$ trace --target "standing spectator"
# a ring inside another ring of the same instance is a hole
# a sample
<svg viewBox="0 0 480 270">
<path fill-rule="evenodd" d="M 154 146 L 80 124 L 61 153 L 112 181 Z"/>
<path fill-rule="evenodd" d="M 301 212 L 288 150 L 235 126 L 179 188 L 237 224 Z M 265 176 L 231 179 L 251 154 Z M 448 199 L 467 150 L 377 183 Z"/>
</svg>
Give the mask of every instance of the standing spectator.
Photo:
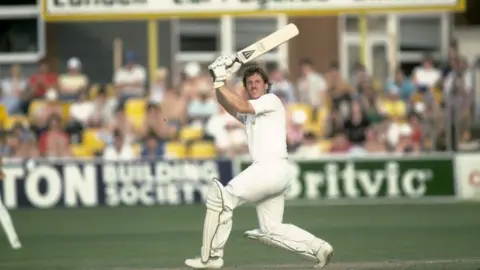
<svg viewBox="0 0 480 270">
<path fill-rule="evenodd" d="M 325 105 L 327 97 L 327 85 L 325 80 L 322 75 L 314 70 L 311 61 L 307 59 L 304 59 L 300 61 L 301 76 L 298 81 L 298 90 L 299 102 L 311 105 L 315 108 L 319 108 L 324 105 Z"/>
<path fill-rule="evenodd" d="M 166 88 L 166 80 L 168 75 L 168 71 L 169 70 L 164 67 L 160 67 L 156 72 L 155 77 L 156 75 L 155 80 L 151 86 L 150 91 L 150 100 L 151 100 L 158 103 L 162 102 Z"/>
<path fill-rule="evenodd" d="M 60 99 L 64 101 L 73 101 L 77 99 L 79 95 L 86 90 L 88 83 L 88 78 L 85 74 L 81 73 L 81 61 L 77 58 L 73 57 L 68 60 L 67 65 L 67 73 L 60 75 L 59 80 L 59 85 Z"/>
<path fill-rule="evenodd" d="M 124 135 L 120 129 L 115 129 L 113 133 L 113 144 L 108 145 L 105 149 L 103 155 L 103 159 L 109 161 L 124 161 L 131 160 L 135 159 L 135 155 L 131 144 Z"/>
<path fill-rule="evenodd" d="M 61 118 L 57 115 L 51 115 L 47 122 L 47 129 L 39 138 L 39 150 L 41 155 L 45 157 L 58 158 L 67 157 L 71 157 L 71 152 L 69 138 L 67 134 L 62 130 L 61 125 Z"/>
<path fill-rule="evenodd" d="M 273 93 L 277 95 L 281 95 L 285 97 L 286 103 L 291 103 L 295 102 L 296 98 L 295 97 L 295 90 L 293 84 L 286 78 L 285 73 L 281 68 L 277 67 L 272 71 L 270 75 L 271 85 L 271 93 Z"/>
<path fill-rule="evenodd" d="M 47 90 L 52 88 L 56 89 L 58 85 L 58 78 L 57 74 L 51 71 L 48 63 L 44 60 L 39 63 L 38 72 L 32 75 L 29 80 L 29 85 L 31 89 L 32 93 L 32 98 L 35 99 L 39 98 L 43 98 L 47 91 Z"/>
<path fill-rule="evenodd" d="M 135 98 L 142 97 L 145 93 L 146 76 L 146 72 L 145 67 L 137 63 L 136 55 L 132 52 L 128 52 L 125 56 L 125 60 L 126 64 L 115 72 L 114 81 L 121 103 L 130 98 Z"/>
<path fill-rule="evenodd" d="M 10 76 L 5 78 L 1 82 L 1 104 L 5 105 L 8 113 L 11 114 L 19 113 L 22 110 L 21 105 L 21 101 L 24 94 L 27 89 L 27 81 L 21 73 L 21 69 L 19 65 L 13 65 L 11 68 Z"/>
<path fill-rule="evenodd" d="M 153 133 L 149 133 L 146 137 L 143 145 L 142 148 L 141 156 L 143 159 L 156 160 L 164 156 L 164 145 L 160 139 Z"/>
<path fill-rule="evenodd" d="M 440 80 L 442 76 L 441 71 L 434 66 L 434 59 L 430 55 L 426 55 L 424 59 L 422 65 L 415 68 L 413 72 L 413 81 L 415 85 L 419 91 L 424 93 L 430 90 Z"/>
<path fill-rule="evenodd" d="M 409 102 L 410 98 L 415 91 L 415 87 L 413 83 L 410 79 L 406 77 L 403 71 L 399 68 L 395 71 L 395 75 L 393 79 L 389 79 L 387 82 L 387 86 L 386 88 L 387 92 L 396 91 L 398 91 L 401 99 L 405 102 Z"/>
</svg>

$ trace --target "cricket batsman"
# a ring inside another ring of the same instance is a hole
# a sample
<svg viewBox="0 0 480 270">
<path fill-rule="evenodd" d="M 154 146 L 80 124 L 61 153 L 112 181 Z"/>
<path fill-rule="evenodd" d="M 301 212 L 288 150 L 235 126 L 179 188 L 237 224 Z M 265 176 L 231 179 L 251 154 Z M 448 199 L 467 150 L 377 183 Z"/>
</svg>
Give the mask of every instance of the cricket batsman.
<svg viewBox="0 0 480 270">
<path fill-rule="evenodd" d="M 259 67 L 251 67 L 245 70 L 243 77 L 243 84 L 250 100 L 243 99 L 238 95 L 225 87 L 227 75 L 235 73 L 240 69 L 241 65 L 234 55 L 216 59 L 209 67 L 218 101 L 230 114 L 245 124 L 249 150 L 254 163 L 233 179 L 224 187 L 218 180 L 214 179 L 206 200 L 206 213 L 203 231 L 203 239 L 200 257 L 186 260 L 184 264 L 195 269 L 218 269 L 224 266 L 224 248 L 232 228 L 233 209 L 247 202 L 256 204 L 259 228 L 244 233 L 245 237 L 258 241 L 263 244 L 288 250 L 316 261 L 316 268 L 322 268 L 327 265 L 333 254 L 333 248 L 329 243 L 294 225 L 283 223 L 284 207 L 285 199 L 284 194 L 292 178 L 289 174 L 289 169 L 286 141 L 286 113 L 281 101 L 276 95 L 269 93 L 269 81 L 267 73 Z"/>
<path fill-rule="evenodd" d="M 9 241 L 12 248 L 15 249 L 20 249 L 22 246 L 19 240 L 12 221 L 10 216 L 7 210 L 3 204 L 1 194 L 0 197 L 0 221 Z M 4 173 L 2 169 L 3 165 L 1 158 L 0 159 L 0 181 L 4 179 Z"/>
</svg>

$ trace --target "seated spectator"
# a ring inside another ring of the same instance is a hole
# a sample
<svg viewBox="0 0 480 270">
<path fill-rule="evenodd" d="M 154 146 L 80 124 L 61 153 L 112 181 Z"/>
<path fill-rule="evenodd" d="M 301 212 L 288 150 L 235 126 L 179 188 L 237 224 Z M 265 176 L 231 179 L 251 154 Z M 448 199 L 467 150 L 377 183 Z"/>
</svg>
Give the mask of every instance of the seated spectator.
<svg viewBox="0 0 480 270">
<path fill-rule="evenodd" d="M 348 153 L 352 147 L 351 143 L 349 142 L 345 132 L 339 132 L 335 134 L 334 135 L 332 141 L 332 145 L 330 149 L 330 153 L 340 154 L 343 153 Z"/>
<path fill-rule="evenodd" d="M 370 127 L 371 123 L 367 118 L 363 110 L 359 101 L 356 101 L 351 103 L 351 114 L 349 118 L 344 122 L 344 129 L 346 133 L 348 139 L 352 144 L 357 145 L 362 145 L 365 140 L 365 133 L 366 129 Z"/>
<path fill-rule="evenodd" d="M 91 118 L 91 123 L 90 123 L 92 127 L 100 127 L 108 125 L 114 120 L 116 108 L 117 108 L 118 104 L 115 98 L 109 97 L 105 88 L 104 87 L 100 87 L 95 98 L 92 103 L 93 105 L 93 111 L 95 112 Z"/>
<path fill-rule="evenodd" d="M 410 98 L 415 91 L 415 86 L 411 80 L 405 76 L 405 75 L 401 69 L 397 69 L 395 72 L 395 77 L 392 79 L 387 80 L 387 84 L 386 88 L 387 94 L 393 91 L 395 91 L 399 92 L 400 99 L 401 99 L 405 102 L 409 102 Z"/>
<path fill-rule="evenodd" d="M 380 136 L 378 131 L 374 128 L 373 127 L 369 127 L 366 131 L 365 141 L 363 145 L 363 148 L 369 153 L 387 153 L 388 151 L 386 144 L 382 137 Z"/>
<path fill-rule="evenodd" d="M 358 62 L 356 63 L 355 63 L 353 68 L 351 71 L 351 76 L 349 79 L 350 83 L 349 84 L 354 90 L 358 90 L 363 83 L 368 80 L 370 80 L 369 76 L 366 69 L 365 65 L 359 62 Z M 360 92 L 361 94 L 361 91 L 357 91 Z"/>
<path fill-rule="evenodd" d="M 168 69 L 164 67 L 160 67 L 156 72 L 155 76 L 155 80 L 151 86 L 150 89 L 150 100 L 158 103 L 162 102 L 164 95 L 165 90 L 166 92 L 166 81 L 168 74 Z"/>
<path fill-rule="evenodd" d="M 311 132 L 306 132 L 304 135 L 303 142 L 293 154 L 293 157 L 298 158 L 317 158 L 322 155 L 322 152 L 320 147 L 319 147 L 317 138 L 315 134 Z"/>
<path fill-rule="evenodd" d="M 417 67 L 413 71 L 413 82 L 418 90 L 422 92 L 427 92 L 440 80 L 442 76 L 441 71 L 434 66 L 434 59 L 430 55 L 426 55 L 424 59 L 422 65 Z"/>
<path fill-rule="evenodd" d="M 146 136 L 146 137 L 142 147 L 141 157 L 144 159 L 155 160 L 164 156 L 164 145 L 161 139 L 158 138 L 156 134 L 152 133 L 151 133 Z"/>
<path fill-rule="evenodd" d="M 115 116 L 113 120 L 106 129 L 110 134 L 114 134 L 115 130 L 119 130 L 122 140 L 125 140 L 127 144 L 133 143 L 136 139 L 136 133 L 132 122 L 127 116 L 125 111 L 124 103 L 117 106 Z"/>
<path fill-rule="evenodd" d="M 295 90 L 293 84 L 286 78 L 285 73 L 281 68 L 277 67 L 271 73 L 269 79 L 270 77 L 271 85 L 271 93 L 278 94 L 276 95 L 280 94 L 285 97 L 286 104 L 295 102 L 296 98 L 295 97 Z"/>
<path fill-rule="evenodd" d="M 393 89 L 387 94 L 386 98 L 381 101 L 380 105 L 380 109 L 382 113 L 391 118 L 395 120 L 399 120 L 404 118 L 406 115 L 407 111 L 407 107 L 405 103 L 400 98 L 399 94 L 398 89 Z"/>
<path fill-rule="evenodd" d="M 0 103 L 5 105 L 8 114 L 14 114 L 22 112 L 21 102 L 24 96 L 28 86 L 26 78 L 25 79 L 21 73 L 20 65 L 12 65 L 10 75 L 1 81 L 1 93 Z"/>
<path fill-rule="evenodd" d="M 20 140 L 20 147 L 16 153 L 17 157 L 24 158 L 34 158 L 39 157 L 39 154 L 36 143 L 36 139 L 33 133 L 28 129 L 30 128 L 23 126 L 21 122 L 17 122 L 11 129 L 10 134 Z"/>
<path fill-rule="evenodd" d="M 165 92 L 164 98 L 161 104 L 162 111 L 166 120 L 168 124 L 174 126 L 178 130 L 186 123 L 187 113 L 187 109 L 188 97 L 180 95 L 180 92 L 173 88 L 168 88 Z"/>
<path fill-rule="evenodd" d="M 399 139 L 394 151 L 398 154 L 412 153 L 416 153 L 420 152 L 420 144 L 412 142 L 412 130 L 410 126 L 405 124 L 406 125 L 402 125 L 399 131 Z"/>
<path fill-rule="evenodd" d="M 69 59 L 67 63 L 67 73 L 60 75 L 59 80 L 59 87 L 60 99 L 64 101 L 75 101 L 81 93 L 85 92 L 88 85 L 88 77 L 81 72 L 81 63 L 79 59 L 74 57 Z"/>
<path fill-rule="evenodd" d="M 422 145 L 423 139 L 423 129 L 420 121 L 420 117 L 417 114 L 413 113 L 409 115 L 408 120 L 409 125 L 412 130 L 411 138 L 412 144 L 414 144 L 416 148 L 420 149 Z"/>
<path fill-rule="evenodd" d="M 288 152 L 295 152 L 300 146 L 303 142 L 305 134 L 305 126 L 307 119 L 307 117 L 303 111 L 294 111 L 291 117 L 291 121 L 287 124 L 287 148 Z"/>
<path fill-rule="evenodd" d="M 34 99 L 43 98 L 47 91 L 52 88 L 56 89 L 58 85 L 58 75 L 50 70 L 49 64 L 44 60 L 39 63 L 39 64 L 37 73 L 34 74 L 30 77 L 29 82 L 30 89 L 32 92 L 30 97 Z"/>
<path fill-rule="evenodd" d="M 213 115 L 218 112 L 218 105 L 216 101 L 212 96 L 213 90 L 211 86 L 205 82 L 201 82 L 198 86 L 198 96 L 191 100 L 188 106 L 188 111 L 189 123 L 194 126 L 203 126 L 209 118 Z"/>
<path fill-rule="evenodd" d="M 326 81 L 327 85 L 328 93 L 332 99 L 337 99 L 340 97 L 348 95 L 352 92 L 351 89 L 350 85 L 343 79 L 339 69 L 338 63 L 335 62 L 331 64 L 329 69 L 325 76 Z"/>
<path fill-rule="evenodd" d="M 89 100 L 86 92 L 85 91 L 80 94 L 79 100 L 71 104 L 69 113 L 70 117 L 70 121 L 66 127 L 66 132 L 70 135 L 70 139 L 72 143 L 80 143 L 82 133 L 85 128 L 93 126 L 92 124 L 94 115 L 98 113 L 95 110 L 93 102 Z"/>
<path fill-rule="evenodd" d="M 140 131 L 140 136 L 143 137 L 149 136 L 149 134 L 155 135 L 158 139 L 163 140 L 168 140 L 174 138 L 177 131 L 176 127 L 169 125 L 167 120 L 164 115 L 160 104 L 150 103 L 147 106 L 147 110 L 146 115 L 142 129 Z"/>
<path fill-rule="evenodd" d="M 137 63 L 136 55 L 132 52 L 128 52 L 125 56 L 125 66 L 118 69 L 115 73 L 114 77 L 114 81 L 121 104 L 127 99 L 132 98 L 139 98 L 144 96 L 145 92 L 146 76 L 146 72 L 145 67 Z"/>
<path fill-rule="evenodd" d="M 218 155 L 231 158 L 248 152 L 247 140 L 243 124 L 227 112 L 224 108 L 220 106 L 219 112 L 211 117 L 208 121 L 205 128 L 205 132 L 208 136 L 213 137 L 217 150 Z"/>
<path fill-rule="evenodd" d="M 410 136 L 412 132 L 411 128 L 408 123 L 398 122 L 397 122 L 390 119 L 385 122 L 388 122 L 388 126 L 386 131 L 387 141 L 388 145 L 390 149 L 394 150 L 396 149 L 399 142 L 401 136 L 406 134 Z"/>
<path fill-rule="evenodd" d="M 113 143 L 108 145 L 105 149 L 103 155 L 103 159 L 109 161 L 125 161 L 132 160 L 136 158 L 131 144 L 123 133 L 121 129 L 115 129 L 113 132 Z"/>
<path fill-rule="evenodd" d="M 71 156 L 71 152 L 69 138 L 66 132 L 64 132 L 61 126 L 61 120 L 60 116 L 56 115 L 51 115 L 47 121 L 47 129 L 39 138 L 39 150 L 41 155 L 45 157 L 54 158 L 62 158 Z"/>
<path fill-rule="evenodd" d="M 45 95 L 46 101 L 33 112 L 33 117 L 31 125 L 38 135 L 46 129 L 48 121 L 54 116 L 61 118 L 63 111 L 63 107 L 62 103 L 58 99 L 58 95 L 57 91 L 53 89 L 49 89 Z"/>
</svg>

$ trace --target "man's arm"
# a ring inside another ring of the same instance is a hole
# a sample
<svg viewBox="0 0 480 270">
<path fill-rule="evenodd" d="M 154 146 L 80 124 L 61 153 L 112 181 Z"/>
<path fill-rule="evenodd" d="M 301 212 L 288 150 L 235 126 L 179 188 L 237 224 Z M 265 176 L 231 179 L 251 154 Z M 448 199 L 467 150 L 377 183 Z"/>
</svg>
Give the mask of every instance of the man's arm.
<svg viewBox="0 0 480 270">
<path fill-rule="evenodd" d="M 228 113 L 237 118 L 237 113 L 248 114 L 254 114 L 255 111 L 251 103 L 245 100 L 235 93 L 224 86 L 223 86 L 216 89 L 216 96 L 218 101 L 225 109 Z"/>
</svg>

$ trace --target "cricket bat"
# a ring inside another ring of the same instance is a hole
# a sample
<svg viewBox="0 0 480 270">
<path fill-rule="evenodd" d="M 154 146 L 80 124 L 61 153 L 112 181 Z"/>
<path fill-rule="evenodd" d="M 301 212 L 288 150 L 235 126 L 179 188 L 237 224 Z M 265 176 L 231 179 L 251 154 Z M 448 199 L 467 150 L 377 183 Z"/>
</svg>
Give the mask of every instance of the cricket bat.
<svg viewBox="0 0 480 270">
<path fill-rule="evenodd" d="M 237 58 L 240 63 L 245 64 L 257 58 L 271 50 L 279 46 L 293 38 L 299 34 L 299 31 L 295 24 L 291 23 L 286 26 L 267 36 L 253 44 L 237 52 Z"/>
</svg>

